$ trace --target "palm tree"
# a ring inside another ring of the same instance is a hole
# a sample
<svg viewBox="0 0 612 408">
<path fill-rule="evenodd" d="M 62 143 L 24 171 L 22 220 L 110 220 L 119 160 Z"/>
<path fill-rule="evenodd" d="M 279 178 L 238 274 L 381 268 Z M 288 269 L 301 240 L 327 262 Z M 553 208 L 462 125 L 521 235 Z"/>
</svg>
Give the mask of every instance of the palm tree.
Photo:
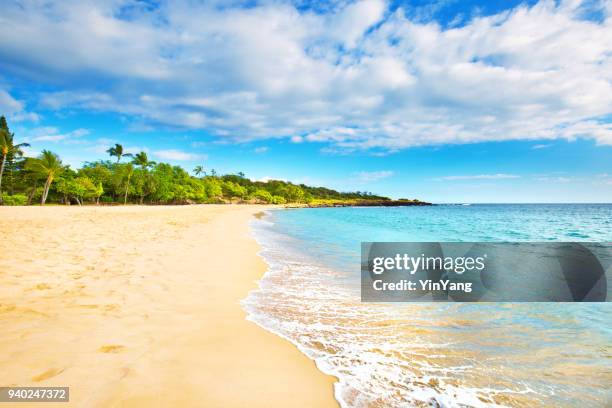
<svg viewBox="0 0 612 408">
<path fill-rule="evenodd" d="M 51 184 L 55 178 L 61 174 L 65 169 L 58 155 L 47 150 L 43 150 L 37 159 L 29 159 L 26 163 L 26 168 L 46 177 L 46 180 L 41 200 L 41 204 L 44 205 L 46 201 Z"/>
<path fill-rule="evenodd" d="M 115 146 L 109 148 L 106 152 L 112 157 L 114 156 L 117 157 L 117 164 L 121 159 L 123 157 L 132 157 L 133 155 L 129 153 L 124 153 L 124 150 L 122 145 L 117 143 Z"/>
<path fill-rule="evenodd" d="M 198 165 L 193 169 L 193 171 L 196 176 L 200 176 L 202 174 L 206 175 L 203 167 L 204 166 Z"/>
<path fill-rule="evenodd" d="M 136 154 L 133 159 L 132 163 L 139 166 L 144 170 L 149 167 L 153 167 L 156 163 L 153 161 L 149 161 L 146 152 L 142 151 L 141 152 Z"/>
<path fill-rule="evenodd" d="M 147 169 L 147 168 L 155 166 L 156 162 L 148 160 L 147 152 L 142 151 L 136 154 L 133 159 L 131 164 L 138 165 L 144 171 L 145 183 L 149 181 L 151 176 Z M 127 169 L 128 173 L 128 176 L 126 188 L 126 193 L 124 199 L 124 205 L 127 201 L 127 193 L 129 188 L 129 184 L 133 169 Z M 140 204 L 142 204 L 144 200 L 146 193 L 140 196 Z"/>
<path fill-rule="evenodd" d="M 0 152 L 2 156 L 2 160 L 0 166 L 0 204 L 2 204 L 2 178 L 7 160 L 10 162 L 14 157 L 23 154 L 21 148 L 31 146 L 27 143 L 14 144 L 14 134 L 9 131 L 6 119 L 3 115 L 0 119 Z"/>
</svg>

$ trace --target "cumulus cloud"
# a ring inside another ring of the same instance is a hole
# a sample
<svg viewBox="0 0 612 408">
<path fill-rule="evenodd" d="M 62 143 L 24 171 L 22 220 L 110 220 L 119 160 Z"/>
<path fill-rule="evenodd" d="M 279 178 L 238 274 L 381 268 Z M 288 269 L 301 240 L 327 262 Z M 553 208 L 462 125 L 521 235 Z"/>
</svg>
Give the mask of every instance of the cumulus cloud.
<svg viewBox="0 0 612 408">
<path fill-rule="evenodd" d="M 265 183 L 267 183 L 272 180 L 282 181 L 287 182 L 288 180 L 284 178 L 273 177 L 267 176 L 265 176 L 258 179 L 257 180 L 257 181 Z"/>
<path fill-rule="evenodd" d="M 155 156 L 165 160 L 184 161 L 188 161 L 205 159 L 207 157 L 204 155 L 173 149 L 169 149 L 167 150 L 159 150 L 152 152 Z"/>
<path fill-rule="evenodd" d="M 384 170 L 382 171 L 363 171 L 356 173 L 357 178 L 358 182 L 365 183 L 375 182 L 380 180 L 386 178 L 390 177 L 394 175 L 393 171 Z"/>
<path fill-rule="evenodd" d="M 473 18 L 458 26 L 443 27 L 434 21 L 414 17 L 414 10 L 394 9 L 381 0 L 331 3 L 324 14 L 286 2 L 267 2 L 242 8 L 239 2 L 223 5 L 182 1 L 138 6 L 127 0 L 42 2 L 22 0 L 4 5 L 0 23 L 0 66 L 4 72 L 54 87 L 38 96 L 42 107 L 50 109 L 86 109 L 130 115 L 150 124 L 192 129 L 204 129 L 218 137 L 245 140 L 285 137 L 295 143 L 306 141 L 323 143 L 340 150 L 378 149 L 392 151 L 413 146 L 510 140 L 541 140 L 587 138 L 602 144 L 612 144 L 612 10 L 607 2 L 577 1 L 544 1 L 490 16 Z M 588 18 L 595 8 L 599 19 Z"/>
</svg>

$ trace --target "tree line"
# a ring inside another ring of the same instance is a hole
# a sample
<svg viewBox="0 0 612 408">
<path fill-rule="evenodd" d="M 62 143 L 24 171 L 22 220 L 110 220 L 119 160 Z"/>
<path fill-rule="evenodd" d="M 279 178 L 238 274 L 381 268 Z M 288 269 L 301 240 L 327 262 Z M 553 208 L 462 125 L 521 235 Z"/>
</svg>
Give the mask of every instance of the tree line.
<svg viewBox="0 0 612 408">
<path fill-rule="evenodd" d="M 110 158 L 86 163 L 80 169 L 73 169 L 63 163 L 59 155 L 44 149 L 38 157 L 25 157 L 23 149 L 30 144 L 16 142 L 14 133 L 10 131 L 6 119 L 3 115 L 0 119 L 0 205 L 22 205 L 54 203 L 68 204 L 103 203 L 175 204 L 240 202 L 282 204 L 289 203 L 309 203 L 324 200 L 348 201 L 353 200 L 388 200 L 388 198 L 365 192 L 342 192 L 322 187 L 315 187 L 278 180 L 270 180 L 266 182 L 249 180 L 243 173 L 220 175 L 213 169 L 207 172 L 203 165 L 196 166 L 191 174 L 180 166 L 150 161 L 145 151 L 134 154 L 126 153 L 122 145 L 116 144 L 107 150 Z"/>
</svg>

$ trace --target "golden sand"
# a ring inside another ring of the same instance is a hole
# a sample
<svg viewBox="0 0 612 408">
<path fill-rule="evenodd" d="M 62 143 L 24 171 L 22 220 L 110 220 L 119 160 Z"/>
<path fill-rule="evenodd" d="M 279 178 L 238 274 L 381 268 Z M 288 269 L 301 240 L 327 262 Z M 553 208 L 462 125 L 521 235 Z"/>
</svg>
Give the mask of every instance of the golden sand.
<svg viewBox="0 0 612 408">
<path fill-rule="evenodd" d="M 320 373 L 313 363 L 288 342 L 245 320 L 246 315 L 239 303 L 255 285 L 265 270 L 265 263 L 257 256 L 258 246 L 249 234 L 248 221 L 263 208 L 255 206 L 209 206 L 121 207 L 0 207 L 0 386 L 70 386 L 70 403 L 61 406 L 90 407 L 195 407 L 315 407 L 338 406 L 333 397 L 333 378 Z"/>
</svg>

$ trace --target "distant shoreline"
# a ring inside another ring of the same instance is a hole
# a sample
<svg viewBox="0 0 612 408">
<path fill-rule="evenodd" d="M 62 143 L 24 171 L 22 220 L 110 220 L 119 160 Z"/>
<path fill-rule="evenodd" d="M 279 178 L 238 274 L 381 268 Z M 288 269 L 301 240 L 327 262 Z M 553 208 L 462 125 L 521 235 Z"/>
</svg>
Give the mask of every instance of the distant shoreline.
<svg viewBox="0 0 612 408">
<path fill-rule="evenodd" d="M 369 200 L 347 201 L 339 201 L 319 202 L 300 204 L 299 203 L 293 204 L 288 204 L 283 207 L 288 208 L 323 208 L 346 207 L 396 207 L 419 206 L 432 206 L 436 204 L 415 200 Z"/>
</svg>

